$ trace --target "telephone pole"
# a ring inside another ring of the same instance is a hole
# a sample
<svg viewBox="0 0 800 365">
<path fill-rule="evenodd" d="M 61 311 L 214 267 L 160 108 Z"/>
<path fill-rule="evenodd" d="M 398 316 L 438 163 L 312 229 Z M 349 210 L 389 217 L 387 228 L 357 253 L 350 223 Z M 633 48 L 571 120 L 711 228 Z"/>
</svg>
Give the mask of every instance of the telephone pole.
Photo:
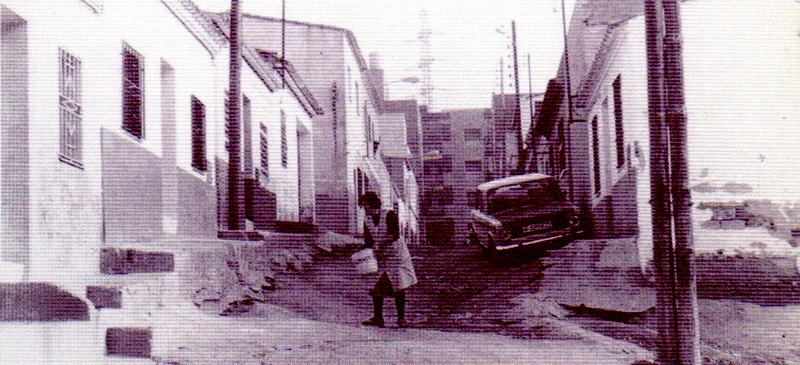
<svg viewBox="0 0 800 365">
<path fill-rule="evenodd" d="M 513 60 L 514 71 L 515 93 L 515 101 L 513 122 L 516 136 L 517 148 L 517 165 L 515 169 L 515 174 L 521 174 L 524 172 L 525 162 L 525 153 L 522 135 L 521 116 L 521 110 L 520 89 L 519 82 L 518 61 L 516 31 L 516 26 L 515 21 L 512 21 L 512 38 Z"/>
<path fill-rule="evenodd" d="M 286 11 L 286 4 L 285 0 L 282 0 L 282 4 L 281 31 L 281 52 L 280 69 L 280 73 L 282 81 L 282 88 L 286 89 L 286 78 L 285 74 L 286 70 Z"/>
<path fill-rule="evenodd" d="M 686 121 L 684 110 L 684 92 L 679 8 L 677 0 L 645 0 L 645 18 L 647 49 L 648 83 L 648 99 L 651 153 L 651 180 L 653 227 L 653 248 L 657 285 L 658 338 L 657 357 L 659 364 L 700 364 L 698 319 L 690 208 L 690 195 L 688 187 Z"/>
<path fill-rule="evenodd" d="M 420 91 L 420 95 L 423 101 L 430 111 L 433 107 L 433 105 L 432 64 L 434 60 L 431 54 L 431 41 L 432 31 L 429 24 L 427 12 L 423 9 L 420 15 L 420 31 L 419 35 L 420 45 L 420 57 L 419 66 L 418 66 L 422 76 Z"/>
<path fill-rule="evenodd" d="M 230 18 L 229 84 L 229 95 L 227 108 L 228 126 L 227 130 L 229 139 L 228 148 L 229 161 L 228 170 L 228 220 L 227 225 L 229 230 L 243 230 L 243 222 L 241 208 L 243 204 L 243 197 L 241 193 L 241 183 L 239 174 L 240 164 L 240 90 L 241 64 L 239 30 L 240 21 L 239 6 L 239 0 L 231 0 Z"/>
<path fill-rule="evenodd" d="M 528 162 L 527 160 L 528 156 L 533 164 L 531 168 L 530 172 L 538 172 L 538 167 L 536 164 L 535 137 L 534 126 L 535 128 L 534 113 L 534 105 L 532 87 L 531 59 L 530 52 L 527 55 L 528 66 L 529 104 L 530 116 L 529 133 L 531 137 L 530 144 L 527 148 L 528 152 L 530 152 L 526 154 L 526 163 Z"/>
</svg>

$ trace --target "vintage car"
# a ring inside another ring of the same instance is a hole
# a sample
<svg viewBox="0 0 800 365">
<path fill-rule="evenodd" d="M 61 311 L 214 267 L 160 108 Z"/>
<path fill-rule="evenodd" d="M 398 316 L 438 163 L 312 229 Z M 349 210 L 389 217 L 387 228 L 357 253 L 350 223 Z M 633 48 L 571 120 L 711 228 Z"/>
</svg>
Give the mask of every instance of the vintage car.
<svg viewBox="0 0 800 365">
<path fill-rule="evenodd" d="M 548 175 L 534 173 L 503 178 L 483 183 L 477 187 L 475 207 L 471 212 L 472 220 L 469 227 L 470 243 L 479 245 L 484 252 L 493 256 L 502 251 L 519 249 L 525 247 L 544 250 L 568 243 L 583 233 L 583 226 L 576 211 L 559 187 L 557 179 Z"/>
</svg>

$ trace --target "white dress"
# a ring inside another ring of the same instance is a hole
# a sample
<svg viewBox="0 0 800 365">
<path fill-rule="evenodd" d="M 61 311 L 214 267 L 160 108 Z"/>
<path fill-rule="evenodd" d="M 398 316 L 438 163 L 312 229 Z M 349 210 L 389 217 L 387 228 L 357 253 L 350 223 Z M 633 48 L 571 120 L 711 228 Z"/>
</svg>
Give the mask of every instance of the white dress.
<svg viewBox="0 0 800 365">
<path fill-rule="evenodd" d="M 388 232 L 387 221 L 386 219 L 388 211 L 381 210 L 380 221 L 376 226 L 371 216 L 367 215 L 365 225 L 372 237 L 374 242 L 374 249 L 378 263 L 378 276 L 385 272 L 391 281 L 394 290 L 403 290 L 417 283 L 417 279 L 410 253 L 405 240 L 402 234 L 396 241 Z"/>
</svg>

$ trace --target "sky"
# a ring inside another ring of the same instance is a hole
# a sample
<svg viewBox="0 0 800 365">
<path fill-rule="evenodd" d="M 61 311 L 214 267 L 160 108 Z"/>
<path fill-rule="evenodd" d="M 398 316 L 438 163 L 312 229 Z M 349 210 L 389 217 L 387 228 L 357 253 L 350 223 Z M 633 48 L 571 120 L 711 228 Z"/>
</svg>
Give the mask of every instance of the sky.
<svg viewBox="0 0 800 365">
<path fill-rule="evenodd" d="M 390 0 L 286 0 L 286 19 L 337 26 L 351 30 L 355 35 L 365 58 L 369 59 L 370 54 L 377 53 L 384 71 L 388 97 L 396 99 L 418 97 L 420 83 L 414 84 L 400 80 L 423 76 L 418 67 L 422 47 L 419 37 L 421 26 L 421 13 L 426 12 L 431 35 L 429 41 L 432 59 L 431 76 L 433 88 L 433 110 L 490 107 L 492 93 L 500 93 L 500 61 L 503 57 L 505 93 L 513 92 L 513 64 L 511 44 L 511 22 L 516 20 L 520 85 L 521 92 L 527 93 L 530 85 L 533 92 L 543 92 L 549 79 L 555 76 L 563 48 L 562 15 L 561 0 L 502 0 L 498 1 Z M 248 13 L 276 17 L 281 17 L 281 0 L 240 0 L 241 11 Z M 231 5 L 229 0 L 193 0 L 201 9 L 209 11 L 227 11 Z M 566 18 L 570 19 L 574 0 L 565 0 Z M 528 57 L 530 53 L 532 84 L 528 82 Z"/>
</svg>

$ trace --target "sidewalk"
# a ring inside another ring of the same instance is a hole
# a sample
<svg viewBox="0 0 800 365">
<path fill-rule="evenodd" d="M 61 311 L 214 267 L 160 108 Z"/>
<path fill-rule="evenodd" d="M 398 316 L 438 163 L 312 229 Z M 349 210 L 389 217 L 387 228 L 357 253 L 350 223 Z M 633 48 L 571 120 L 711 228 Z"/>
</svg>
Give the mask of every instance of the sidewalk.
<svg viewBox="0 0 800 365">
<path fill-rule="evenodd" d="M 599 335 L 578 340 L 520 340 L 493 334 L 444 332 L 413 329 L 383 329 L 340 325 L 303 319 L 279 306 L 258 303 L 249 313 L 241 317 L 223 317 L 197 310 L 187 310 L 163 315 L 153 339 L 153 359 L 162 364 L 396 364 L 509 364 L 513 363 L 542 364 L 632 364 L 638 360 L 654 358 L 651 353 L 637 346 Z"/>
</svg>

